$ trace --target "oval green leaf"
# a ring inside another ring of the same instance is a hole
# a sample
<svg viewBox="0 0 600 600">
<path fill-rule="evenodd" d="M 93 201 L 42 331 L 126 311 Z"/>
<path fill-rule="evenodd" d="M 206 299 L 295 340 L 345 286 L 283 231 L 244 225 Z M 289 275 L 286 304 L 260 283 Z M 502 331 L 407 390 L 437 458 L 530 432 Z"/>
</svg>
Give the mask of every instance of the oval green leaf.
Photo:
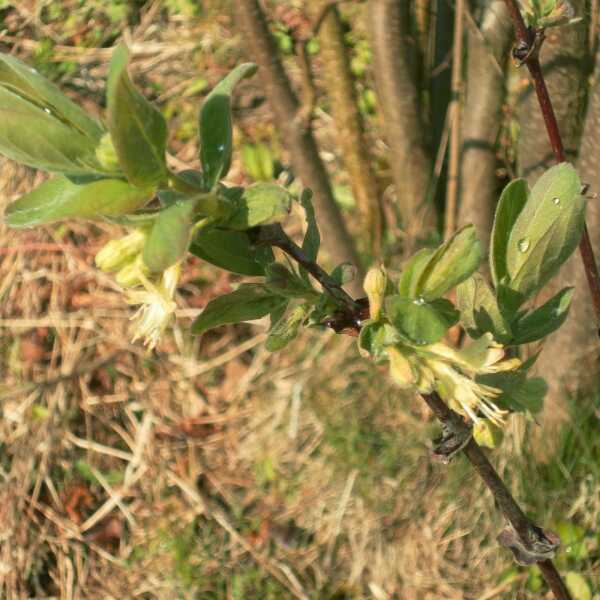
<svg viewBox="0 0 600 600">
<path fill-rule="evenodd" d="M 104 173 L 95 156 L 96 141 L 63 121 L 49 109 L 45 109 L 0 86 L 0 152 L 11 159 L 31 167 L 51 172 L 86 175 Z"/>
<path fill-rule="evenodd" d="M 572 297 L 574 292 L 574 288 L 564 288 L 557 294 L 540 307 L 524 315 L 513 324 L 514 336 L 514 344 L 524 344 L 539 340 L 545 337 L 556 330 L 563 324 L 567 317 Z"/>
<path fill-rule="evenodd" d="M 459 314 L 450 301 L 443 299 L 437 299 L 431 302 L 407 299 L 400 296 L 389 296 L 386 302 L 386 312 L 393 325 L 404 335 L 414 343 L 420 345 L 435 343 L 443 337 L 450 327 L 457 323 L 459 318 Z"/>
<path fill-rule="evenodd" d="M 232 149 L 232 142 L 231 95 L 235 86 L 243 79 L 251 76 L 256 72 L 257 66 L 252 63 L 245 63 L 238 66 L 219 83 L 214 88 L 206 98 L 202 106 L 199 117 L 199 131 L 201 147 L 200 156 L 204 178 L 204 183 L 207 189 L 211 189 L 222 178 L 227 174 L 231 163 Z"/>
<path fill-rule="evenodd" d="M 128 180 L 135 185 L 142 187 L 154 186 L 164 178 L 167 170 L 165 159 L 167 132 L 167 125 L 161 113 L 135 89 L 127 73 L 128 48 L 122 43 L 115 50 L 110 63 L 107 90 L 107 123 L 120 165 Z"/>
<path fill-rule="evenodd" d="M 416 296 L 428 301 L 439 298 L 447 292 L 472 275 L 481 263 L 483 253 L 473 225 L 468 225 L 458 231 L 435 251 L 420 274 L 415 292 Z"/>
<path fill-rule="evenodd" d="M 202 229 L 194 238 L 190 247 L 190 252 L 196 256 L 218 267 L 235 273 L 252 276 L 259 276 L 264 275 L 266 265 L 275 260 L 271 248 L 266 246 L 258 247 L 253 245 L 247 233 L 213 228 L 215 229 Z"/>
<path fill-rule="evenodd" d="M 510 234 L 507 249 L 507 269 L 510 280 L 510 287 L 527 297 L 532 296 L 552 278 L 578 245 L 585 222 L 585 201 L 580 192 L 581 185 L 575 169 L 568 163 L 562 163 L 545 172 L 535 185 L 528 200 L 519 215 Z"/>
<path fill-rule="evenodd" d="M 490 332 L 496 341 L 506 345 L 512 338 L 512 333 L 509 324 L 500 310 L 497 299 L 484 277 L 476 273 L 457 287 L 457 307 L 461 314 L 461 322 L 468 333 L 472 338 L 480 338 L 485 332 Z"/>
<path fill-rule="evenodd" d="M 234 230 L 246 230 L 256 226 L 274 223 L 282 220 L 291 210 L 292 197 L 286 189 L 274 183 L 259 182 L 248 187 L 244 190 L 240 197 L 234 200 L 235 204 L 232 215 L 222 225 Z"/>
<path fill-rule="evenodd" d="M 105 217 L 113 217 L 129 213 L 144 205 L 151 199 L 153 192 L 134 187 L 122 180 L 104 179 L 80 185 L 74 183 L 65 177 L 58 176 L 38 186 L 31 192 L 23 196 L 8 206 L 4 217 L 8 225 L 14 227 L 31 227 L 70 218 L 78 218 L 95 219 Z"/>
<path fill-rule="evenodd" d="M 254 320 L 264 317 L 283 304 L 287 302 L 287 300 L 271 292 L 264 286 L 260 284 L 243 284 L 232 293 L 220 296 L 210 301 L 202 312 L 192 325 L 192 333 L 200 334 L 212 328 L 222 325 Z"/>
<path fill-rule="evenodd" d="M 11 55 L 5 54 L 0 54 L 0 86 L 30 102 L 35 104 L 40 108 L 47 108 L 64 123 L 87 137 L 93 146 L 97 144 L 104 133 L 104 129 L 101 124 L 66 96 L 53 84 L 35 70 Z"/>
<path fill-rule="evenodd" d="M 502 192 L 496 210 L 490 244 L 490 269 L 495 287 L 508 273 L 506 263 L 506 256 L 509 237 L 512 229 L 529 196 L 529 189 L 525 179 L 516 179 L 509 183 Z"/>
<path fill-rule="evenodd" d="M 193 199 L 177 201 L 161 211 L 155 220 L 143 250 L 143 261 L 152 272 L 162 272 L 182 258 L 185 254 L 188 248 L 195 209 L 195 203 Z"/>
</svg>

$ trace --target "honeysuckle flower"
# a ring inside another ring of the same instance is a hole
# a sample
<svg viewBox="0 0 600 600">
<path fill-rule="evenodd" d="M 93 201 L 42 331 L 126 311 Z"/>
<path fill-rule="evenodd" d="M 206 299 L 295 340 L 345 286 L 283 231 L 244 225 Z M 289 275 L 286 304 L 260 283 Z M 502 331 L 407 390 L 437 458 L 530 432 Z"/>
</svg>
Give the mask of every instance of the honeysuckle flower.
<svg viewBox="0 0 600 600">
<path fill-rule="evenodd" d="M 161 336 L 170 322 L 177 306 L 173 299 L 181 271 L 181 263 L 176 263 L 168 268 L 154 281 L 143 273 L 139 273 L 142 289 L 127 290 L 126 295 L 127 302 L 133 305 L 141 305 L 132 318 L 135 324 L 133 342 L 143 338 L 145 345 L 152 350 L 157 344 Z"/>
<path fill-rule="evenodd" d="M 500 409 L 493 401 L 502 393 L 499 389 L 479 383 L 470 377 L 462 373 L 452 365 L 440 360 L 427 360 L 428 364 L 436 378 L 436 390 L 449 406 L 459 412 L 468 416 L 474 423 L 478 423 L 480 419 L 476 412 L 481 413 L 496 425 L 502 427 L 507 411 Z"/>
<path fill-rule="evenodd" d="M 100 270 L 111 273 L 119 271 L 136 259 L 136 258 L 142 251 L 147 238 L 147 232 L 142 229 L 134 229 L 132 232 L 119 239 L 109 241 L 95 256 L 95 262 Z"/>
<path fill-rule="evenodd" d="M 478 375 L 516 369 L 522 364 L 518 358 L 504 359 L 504 348 L 495 342 L 490 334 L 486 334 L 461 350 L 457 350 L 441 342 L 425 346 L 409 346 L 400 344 L 386 349 L 390 363 L 390 373 L 395 382 L 402 388 L 413 387 L 423 394 L 437 391 L 450 407 L 467 416 L 476 424 L 481 422 L 480 414 L 497 426 L 501 426 L 507 413 L 494 402 L 503 392 L 499 389 L 476 381 Z"/>
</svg>

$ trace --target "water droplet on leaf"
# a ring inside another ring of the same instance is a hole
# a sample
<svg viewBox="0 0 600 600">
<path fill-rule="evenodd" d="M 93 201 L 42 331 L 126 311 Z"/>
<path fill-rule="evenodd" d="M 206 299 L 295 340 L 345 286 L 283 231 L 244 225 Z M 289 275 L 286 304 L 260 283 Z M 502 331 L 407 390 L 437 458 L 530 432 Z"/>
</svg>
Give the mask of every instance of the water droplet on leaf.
<svg viewBox="0 0 600 600">
<path fill-rule="evenodd" d="M 417 297 L 413 302 L 414 304 L 419 305 L 424 305 L 426 301 L 425 300 L 425 299 L 421 297 Z"/>
<path fill-rule="evenodd" d="M 530 246 L 530 241 L 526 238 L 522 238 L 518 243 L 518 248 L 520 252 L 527 252 Z"/>
<path fill-rule="evenodd" d="M 44 108 L 44 112 L 48 113 L 46 114 L 51 114 L 51 110 L 48 108 Z"/>
<path fill-rule="evenodd" d="M 560 198 L 556 197 L 553 198 L 553 202 L 555 205 L 559 205 L 560 203 Z"/>
</svg>

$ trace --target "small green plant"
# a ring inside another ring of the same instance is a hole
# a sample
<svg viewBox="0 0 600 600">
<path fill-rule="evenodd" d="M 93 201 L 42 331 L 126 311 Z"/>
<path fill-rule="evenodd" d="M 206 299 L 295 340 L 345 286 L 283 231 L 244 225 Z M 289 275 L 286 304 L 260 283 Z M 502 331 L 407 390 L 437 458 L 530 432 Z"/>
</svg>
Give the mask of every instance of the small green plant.
<svg viewBox="0 0 600 600">
<path fill-rule="evenodd" d="M 398 277 L 391 277 L 381 265 L 370 268 L 364 283 L 368 299 L 353 300 L 343 289 L 353 271 L 343 264 L 328 274 L 317 263 L 321 238 L 308 189 L 296 197 L 286 188 L 266 180 L 244 187 L 229 187 L 223 181 L 231 165 L 233 146 L 231 96 L 236 85 L 257 70 L 255 64 L 242 64 L 215 86 L 202 105 L 198 118 L 201 170 L 172 171 L 166 164 L 167 123 L 161 113 L 137 91 L 127 73 L 128 51 L 123 44 L 115 50 L 108 70 L 106 123 L 97 122 L 32 69 L 9 55 L 0 56 L 0 151 L 12 160 L 53 173 L 52 178 L 8 206 L 4 220 L 13 228 L 33 227 L 73 218 L 105 220 L 126 226 L 130 233 L 107 244 L 96 256 L 96 264 L 124 287 L 126 302 L 139 306 L 133 335 L 154 349 L 177 308 L 174 298 L 184 259 L 189 252 L 222 269 L 254 278 L 231 292 L 212 299 L 191 326 L 197 336 L 216 326 L 269 317 L 271 325 L 265 346 L 271 351 L 281 350 L 306 327 L 320 326 L 358 335 L 359 352 L 379 363 L 388 364 L 393 382 L 428 397 L 440 398 L 471 425 L 478 444 L 493 447 L 499 442 L 506 415 L 516 411 L 534 413 L 540 410 L 546 384 L 527 375 L 535 359 L 520 360 L 517 347 L 547 337 L 566 320 L 573 289 L 565 288 L 537 309 L 531 302 L 577 247 L 584 227 L 585 203 L 576 171 L 565 162 L 546 171 L 531 190 L 521 178 L 506 186 L 498 204 L 489 251 L 492 282 L 477 272 L 485 254 L 472 226 L 464 227 L 436 249 L 423 249 L 408 259 Z M 293 203 L 299 203 L 306 214 L 306 234 L 298 247 L 281 228 Z M 457 349 L 443 341 L 450 328 L 460 324 L 472 341 Z M 525 561 L 547 560 L 557 546 L 552 544 L 515 554 Z M 471 430 L 445 455 L 449 457 L 470 442 Z M 264 167 L 260 179 L 272 172 Z"/>
</svg>

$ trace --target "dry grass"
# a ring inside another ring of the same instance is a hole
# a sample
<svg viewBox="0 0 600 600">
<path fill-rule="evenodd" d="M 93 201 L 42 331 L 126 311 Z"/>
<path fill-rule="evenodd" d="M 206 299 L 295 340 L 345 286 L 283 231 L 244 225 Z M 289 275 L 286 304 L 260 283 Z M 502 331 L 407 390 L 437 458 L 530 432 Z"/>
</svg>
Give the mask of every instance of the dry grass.
<svg viewBox="0 0 600 600">
<path fill-rule="evenodd" d="M 321 332 L 309 332 L 280 355 L 269 355 L 262 347 L 264 326 L 226 327 L 199 340 L 188 335 L 189 322 L 209 298 L 228 289 L 233 278 L 191 259 L 179 294 L 180 318 L 153 355 L 128 342 L 130 311 L 113 281 L 92 267 L 95 251 L 118 232 L 111 225 L 71 224 L 18 232 L 0 228 L 0 395 L 3 416 L 0 425 L 0 579 L 3 598 L 39 598 L 352 598 L 436 600 L 514 598 L 529 574 L 519 571 L 516 585 L 501 583 L 500 574 L 512 563 L 493 541 L 501 525 L 481 484 L 460 460 L 449 469 L 429 462 L 427 445 L 434 430 L 424 409 L 414 398 L 398 398 L 374 368 L 359 359 L 352 341 Z M 211 66 L 211 81 L 224 69 L 208 50 L 236 53 L 229 23 L 226 17 L 208 20 L 163 14 L 160 2 L 154 2 L 129 34 L 136 52 L 135 72 L 164 85 L 157 99 L 165 106 L 193 81 L 198 65 Z M 21 4 L 7 42 L 22 56 L 35 52 L 42 31 L 33 2 Z M 86 70 L 85 86 L 92 96 L 100 88 L 108 50 L 85 50 L 59 38 L 55 59 L 75 57 Z M 4 160 L 0 173 L 1 204 L 28 190 L 40 177 Z M 572 512 L 592 528 L 599 512 L 597 492 L 581 478 L 572 482 Z M 195 145 L 184 136 L 173 139 L 174 163 L 194 163 Z M 498 457 L 499 469 L 523 459 L 521 444 L 506 444 Z M 198 98 L 171 107 L 175 122 L 185 129 L 185 114 Z M 522 440 L 522 422 L 514 421 L 512 440 Z M 552 511 L 531 503 L 541 521 Z M 515 477 L 514 488 L 520 494 L 524 483 Z M 68 80 L 79 86 L 80 69 Z M 243 177 L 238 166 L 232 179 Z"/>
</svg>

